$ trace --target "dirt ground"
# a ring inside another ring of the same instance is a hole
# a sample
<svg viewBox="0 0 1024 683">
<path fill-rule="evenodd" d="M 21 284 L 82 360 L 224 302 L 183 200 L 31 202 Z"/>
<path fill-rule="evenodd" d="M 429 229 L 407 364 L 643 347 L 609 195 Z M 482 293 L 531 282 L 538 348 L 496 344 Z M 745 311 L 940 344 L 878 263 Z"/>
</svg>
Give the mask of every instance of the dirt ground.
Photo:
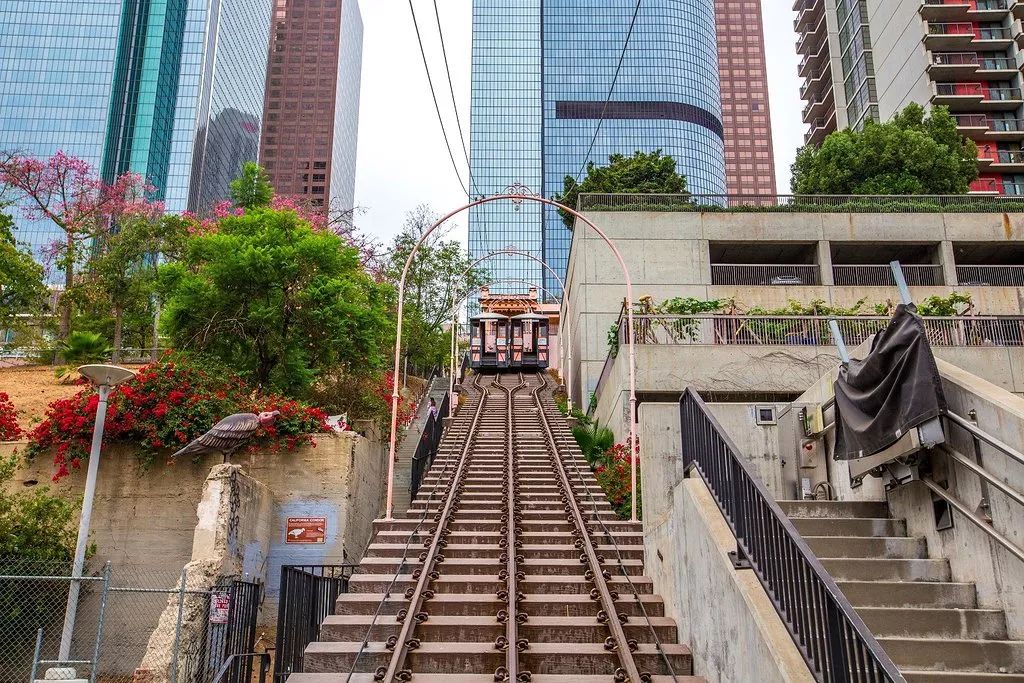
<svg viewBox="0 0 1024 683">
<path fill-rule="evenodd" d="M 0 368 L 0 391 L 8 394 L 17 412 L 19 422 L 23 428 L 32 427 L 41 420 L 49 403 L 55 400 L 75 395 L 82 387 L 74 385 L 61 385 L 54 375 L 54 366 L 26 366 L 24 367 Z"/>
</svg>

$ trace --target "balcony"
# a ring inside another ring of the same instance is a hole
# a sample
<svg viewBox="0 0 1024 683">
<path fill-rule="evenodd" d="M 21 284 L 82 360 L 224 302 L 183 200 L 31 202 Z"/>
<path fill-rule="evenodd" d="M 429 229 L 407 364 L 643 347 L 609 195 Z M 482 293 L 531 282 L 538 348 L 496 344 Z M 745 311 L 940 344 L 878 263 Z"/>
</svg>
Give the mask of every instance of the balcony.
<svg viewBox="0 0 1024 683">
<path fill-rule="evenodd" d="M 1000 183 L 995 178 L 979 178 L 971 182 L 969 194 L 992 195 L 997 195 L 1001 193 Z"/>
<path fill-rule="evenodd" d="M 1011 0 L 1010 5 L 1010 9 L 1014 18 L 1019 19 L 1024 19 L 1024 0 Z"/>
<path fill-rule="evenodd" d="M 937 80 L 955 80 L 979 77 L 994 80 L 1006 80 L 1014 77 L 1018 69 L 1015 59 L 1007 57 L 984 57 L 974 52 L 933 52 L 931 56 L 931 62 L 928 67 L 929 73 Z"/>
<path fill-rule="evenodd" d="M 1024 244 L 1017 242 L 1011 242 L 1000 244 L 986 243 L 956 242 L 953 246 L 958 286 L 987 286 L 1024 287 Z"/>
<path fill-rule="evenodd" d="M 929 22 L 944 22 L 967 21 L 990 22 L 999 20 L 1005 15 L 1011 0 L 924 0 L 919 9 L 921 16 Z"/>
<path fill-rule="evenodd" d="M 836 116 L 835 111 L 833 108 L 827 116 L 823 116 L 815 119 L 809 122 L 809 128 L 805 136 L 805 144 L 820 145 L 823 140 L 832 132 L 836 131 Z"/>
<path fill-rule="evenodd" d="M 855 264 L 833 265 L 834 282 L 836 286 L 864 286 L 895 287 L 896 283 L 890 265 L 869 264 L 865 265 Z M 943 284 L 942 267 L 937 265 L 929 264 L 925 265 L 901 265 L 908 286 L 937 286 Z"/>
<path fill-rule="evenodd" d="M 801 99 L 808 101 L 810 97 L 817 93 L 823 96 L 832 92 L 832 78 L 830 68 L 826 67 L 819 71 L 809 74 L 800 90 Z"/>
<path fill-rule="evenodd" d="M 813 55 L 819 52 L 823 44 L 827 43 L 827 37 L 825 15 L 822 11 L 820 18 L 814 23 L 813 27 L 800 34 L 796 44 L 798 54 L 807 55 Z"/>
<path fill-rule="evenodd" d="M 785 286 L 820 285 L 820 268 L 815 264 L 723 264 L 711 263 L 712 285 L 771 286 Z"/>
<path fill-rule="evenodd" d="M 995 286 L 1024 287 L 1024 266 L 1014 265 L 966 266 L 957 265 L 956 269 L 959 286 Z"/>
<path fill-rule="evenodd" d="M 1019 172 L 1024 171 L 1024 151 L 1016 150 L 997 150 L 994 156 L 989 157 L 990 162 L 988 167 L 990 171 L 1013 172 Z M 983 161 L 980 157 L 978 161 Z"/>
<path fill-rule="evenodd" d="M 827 112 L 834 109 L 834 99 L 833 94 L 830 90 L 824 94 L 818 93 L 812 93 L 807 99 L 807 103 L 804 108 L 802 114 L 802 119 L 806 124 L 819 118 L 823 118 Z"/>
<path fill-rule="evenodd" d="M 797 0 L 792 10 L 798 12 L 798 16 L 794 21 L 794 29 L 797 33 L 801 33 L 809 29 L 817 24 L 823 14 L 823 0 Z"/>
<path fill-rule="evenodd" d="M 958 22 L 956 23 L 929 23 L 927 27 L 927 33 L 923 39 L 928 50 L 961 50 L 970 48 L 975 36 L 974 24 L 966 22 Z"/>
<path fill-rule="evenodd" d="M 958 130 L 966 137 L 979 141 L 1019 141 L 1024 140 L 1024 119 L 1012 118 L 995 118 L 982 114 L 955 114 Z"/>
<path fill-rule="evenodd" d="M 965 112 L 976 113 L 980 111 L 1014 111 L 1024 103 L 1021 89 L 1013 87 L 993 88 L 979 82 L 938 82 L 933 85 L 932 104 L 948 106 L 952 112 Z"/>
</svg>

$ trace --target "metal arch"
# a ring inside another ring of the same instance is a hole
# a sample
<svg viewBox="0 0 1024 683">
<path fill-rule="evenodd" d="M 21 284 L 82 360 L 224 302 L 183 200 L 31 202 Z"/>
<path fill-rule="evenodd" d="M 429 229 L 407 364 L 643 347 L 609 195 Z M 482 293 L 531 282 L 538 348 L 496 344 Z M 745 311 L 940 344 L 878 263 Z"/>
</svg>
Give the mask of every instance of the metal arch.
<svg viewBox="0 0 1024 683">
<path fill-rule="evenodd" d="M 387 500 L 386 519 L 393 520 L 393 495 L 395 460 L 397 440 L 398 405 L 400 397 L 397 379 L 401 362 L 401 341 L 403 328 L 405 289 L 408 274 L 417 253 L 424 242 L 438 227 L 455 216 L 474 207 L 498 201 L 511 201 L 516 206 L 528 201 L 550 206 L 564 211 L 595 232 L 612 251 L 624 275 L 626 288 L 627 344 L 629 359 L 629 393 L 630 397 L 629 448 L 635 448 L 637 427 L 636 416 L 636 360 L 634 340 L 633 287 L 631 275 L 621 253 L 610 238 L 596 225 L 576 210 L 558 202 L 526 191 L 522 186 L 512 185 L 506 193 L 478 199 L 453 210 L 434 223 L 420 238 L 410 252 L 402 272 L 399 288 L 398 313 L 394 354 L 391 427 L 389 441 Z M 637 466 L 635 456 L 631 461 L 631 492 L 636 492 Z M 636 496 L 632 494 L 631 521 L 636 521 Z"/>
</svg>

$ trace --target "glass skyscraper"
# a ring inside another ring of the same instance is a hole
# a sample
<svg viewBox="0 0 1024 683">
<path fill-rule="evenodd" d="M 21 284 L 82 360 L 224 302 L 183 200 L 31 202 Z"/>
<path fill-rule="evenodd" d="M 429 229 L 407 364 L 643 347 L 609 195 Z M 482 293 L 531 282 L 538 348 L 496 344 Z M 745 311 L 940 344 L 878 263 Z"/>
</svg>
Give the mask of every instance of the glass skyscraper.
<svg viewBox="0 0 1024 683">
<path fill-rule="evenodd" d="M 578 177 L 603 111 L 605 120 L 588 159 L 599 165 L 607 163 L 609 154 L 660 150 L 676 159 L 678 171 L 686 175 L 692 193 L 725 193 L 725 163 L 713 0 L 648 0 L 642 5 L 610 102 L 605 104 L 636 4 L 634 0 L 529 0 L 511 8 L 496 0 L 474 0 L 473 11 L 471 192 L 474 196 L 495 194 L 517 181 L 548 197 L 562 192 L 565 176 Z M 470 210 L 469 247 L 473 258 L 510 246 L 540 257 L 561 275 L 565 272 L 571 235 L 555 210 L 527 204 L 517 208 L 509 202 L 495 202 Z M 507 256 L 488 260 L 485 265 L 493 278 L 535 281 L 557 295 L 560 286 L 542 266 L 522 257 Z M 516 291 L 525 287 L 517 283 L 494 288 L 500 291 Z"/>
<path fill-rule="evenodd" d="M 257 160 L 272 5 L 264 0 L 78 0 L 69 3 L 50 0 L 4 0 L 0 5 L 0 150 L 47 158 L 59 149 L 88 161 L 108 181 L 127 170 L 139 173 L 157 188 L 157 198 L 165 201 L 169 212 L 204 211 L 228 195 L 228 182 L 237 175 L 243 161 Z M 43 224 L 19 220 L 19 238 L 38 245 L 50 239 L 53 232 Z"/>
</svg>

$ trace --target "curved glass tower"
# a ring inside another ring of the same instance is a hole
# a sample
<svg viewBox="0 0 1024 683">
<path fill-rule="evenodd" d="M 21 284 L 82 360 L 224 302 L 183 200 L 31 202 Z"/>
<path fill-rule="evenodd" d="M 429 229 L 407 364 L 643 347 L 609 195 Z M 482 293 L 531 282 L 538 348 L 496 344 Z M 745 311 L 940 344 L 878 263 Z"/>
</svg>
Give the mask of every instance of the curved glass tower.
<svg viewBox="0 0 1024 683">
<path fill-rule="evenodd" d="M 693 193 L 725 194 L 726 176 L 713 0 L 647 0 L 643 3 L 610 101 L 605 105 L 636 4 L 635 0 L 532 0 L 511 10 L 496 0 L 474 0 L 471 191 L 475 195 L 493 194 L 518 181 L 547 197 L 562 192 L 565 176 L 578 177 L 603 112 L 603 122 L 588 161 L 606 165 L 609 154 L 660 150 L 673 157 Z M 555 210 L 493 203 L 471 211 L 469 239 L 473 257 L 511 245 L 541 257 L 560 274 L 566 269 L 571 234 Z M 507 257 L 488 261 L 492 277 L 532 280 L 557 293 L 559 284 L 540 266 L 525 259 Z"/>
</svg>

